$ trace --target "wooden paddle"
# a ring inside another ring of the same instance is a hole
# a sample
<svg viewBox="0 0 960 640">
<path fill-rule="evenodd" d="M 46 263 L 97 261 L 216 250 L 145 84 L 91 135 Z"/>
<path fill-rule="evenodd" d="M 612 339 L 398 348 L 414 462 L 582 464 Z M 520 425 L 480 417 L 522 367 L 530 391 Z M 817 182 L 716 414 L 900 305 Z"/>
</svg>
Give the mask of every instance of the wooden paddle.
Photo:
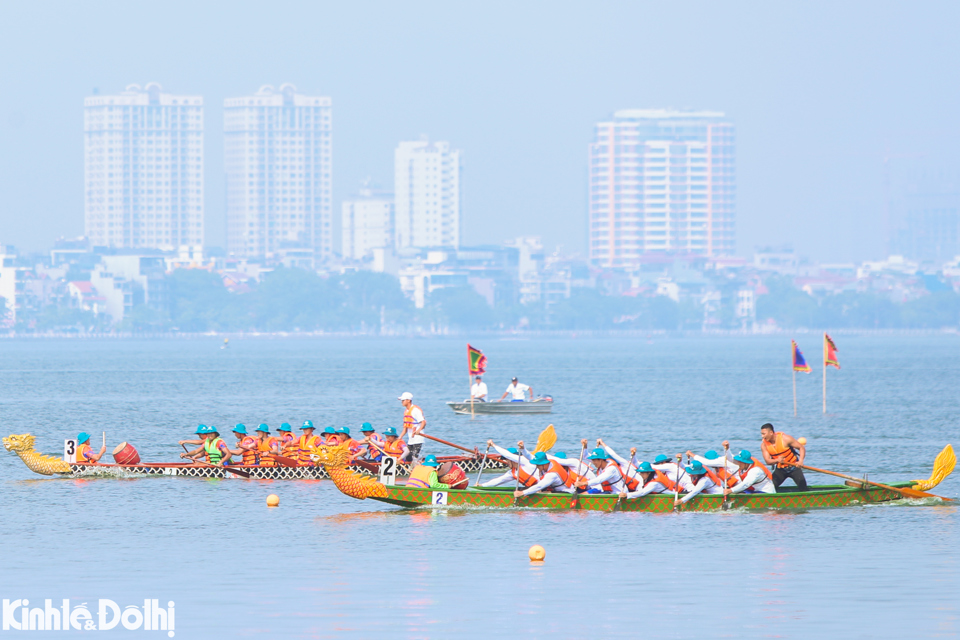
<svg viewBox="0 0 960 640">
<path fill-rule="evenodd" d="M 860 484 L 866 484 L 874 486 L 899 493 L 904 496 L 910 498 L 938 498 L 944 501 L 952 501 L 952 499 L 909 488 L 899 488 L 888 485 L 866 480 L 861 478 L 827 470 L 812 467 L 805 465 L 797 465 L 804 469 L 820 473 L 838 477 L 853 481 Z"/>
<path fill-rule="evenodd" d="M 250 472 L 232 468 L 227 465 L 216 465 L 193 458 L 188 458 L 195 463 L 204 466 L 218 468 L 222 468 L 244 478 L 250 478 Z M 182 445 L 185 451 L 189 454 L 189 450 L 187 450 L 186 445 Z"/>
<path fill-rule="evenodd" d="M 277 454 L 270 453 L 265 455 L 265 457 L 269 457 L 276 461 L 281 463 L 287 466 L 300 466 L 297 460 Z"/>
<path fill-rule="evenodd" d="M 536 446 L 533 452 L 535 453 L 540 452 L 547 452 L 556 444 L 557 438 L 553 425 L 549 424 L 540 434 L 537 441 Z"/>
<path fill-rule="evenodd" d="M 519 491 L 520 481 L 520 473 L 522 469 L 522 464 L 524 447 L 522 441 L 518 443 L 518 458 L 517 463 L 516 484 L 514 492 Z M 519 502 L 519 498 L 514 494 L 514 504 L 517 504 Z"/>
<path fill-rule="evenodd" d="M 721 510 L 728 510 L 727 498 L 728 478 L 727 462 L 728 460 L 727 455 L 729 446 L 725 441 L 724 446 L 724 471 L 722 484 L 723 494 Z"/>
<path fill-rule="evenodd" d="M 475 485 L 479 485 L 480 481 L 485 465 L 488 456 L 490 445 L 488 444 L 485 451 L 480 467 Z"/>
<path fill-rule="evenodd" d="M 422 432 L 420 432 L 419 435 L 446 445 L 466 452 L 478 456 L 480 455 L 477 447 L 472 450 L 462 446 L 442 439 L 437 437 L 432 436 Z"/>
<path fill-rule="evenodd" d="M 681 506 L 677 504 L 679 497 L 680 478 L 682 477 L 683 471 L 681 461 L 682 463 L 682 454 L 677 454 L 677 463 L 678 471 L 676 479 L 675 488 L 674 492 L 675 496 L 673 510 L 675 511 Z"/>
</svg>

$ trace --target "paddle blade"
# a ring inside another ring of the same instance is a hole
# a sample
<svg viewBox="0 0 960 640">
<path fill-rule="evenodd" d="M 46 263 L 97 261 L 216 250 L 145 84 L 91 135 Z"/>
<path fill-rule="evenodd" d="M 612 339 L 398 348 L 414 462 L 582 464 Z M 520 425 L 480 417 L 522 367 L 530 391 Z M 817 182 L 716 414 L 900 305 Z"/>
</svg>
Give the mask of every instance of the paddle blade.
<svg viewBox="0 0 960 640">
<path fill-rule="evenodd" d="M 539 452 L 545 452 L 550 450 L 555 445 L 557 438 L 553 425 L 551 423 L 547 428 L 542 431 L 538 438 L 534 453 Z"/>
<path fill-rule="evenodd" d="M 944 480 L 953 470 L 956 464 L 956 456 L 951 445 L 949 443 L 936 457 L 934 463 L 933 471 L 929 479 L 925 480 L 914 480 L 914 484 L 913 489 L 923 491 L 928 490 L 936 486 Z"/>
</svg>

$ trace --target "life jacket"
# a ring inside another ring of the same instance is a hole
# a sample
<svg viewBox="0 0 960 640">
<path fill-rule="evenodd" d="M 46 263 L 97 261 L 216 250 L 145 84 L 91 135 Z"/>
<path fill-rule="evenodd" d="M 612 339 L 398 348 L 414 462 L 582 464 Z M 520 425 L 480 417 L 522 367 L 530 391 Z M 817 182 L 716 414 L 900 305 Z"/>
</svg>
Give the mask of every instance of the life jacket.
<svg viewBox="0 0 960 640">
<path fill-rule="evenodd" d="M 799 460 L 797 453 L 792 447 L 786 445 L 783 438 L 784 432 L 775 432 L 775 442 L 771 445 L 764 439 L 761 440 L 761 445 L 763 449 L 774 461 L 774 465 L 778 467 L 781 462 L 786 466 L 790 466 Z"/>
<path fill-rule="evenodd" d="M 403 421 L 403 425 L 408 431 L 412 431 L 418 423 L 412 416 L 413 409 L 420 409 L 418 406 L 411 403 L 411 406 L 405 410 Z M 422 416 L 422 409 L 421 414 Z"/>
<path fill-rule="evenodd" d="M 316 435 L 307 436 L 307 434 L 302 434 L 298 441 L 298 462 L 300 466 L 310 466 L 314 464 L 310 457 L 311 453 L 311 448 L 314 448 L 320 444 L 320 438 Z"/>
<path fill-rule="evenodd" d="M 723 487 L 723 480 L 720 474 L 715 470 L 709 467 L 704 467 L 706 474 L 714 483 L 717 487 Z"/>
<path fill-rule="evenodd" d="M 627 478 L 622 469 L 618 464 L 610 462 L 607 466 L 615 468 L 619 474 L 621 481 L 626 484 L 626 485 L 630 491 L 634 491 L 639 484 L 639 481 L 635 478 Z M 603 482 L 601 485 L 603 492 L 612 492 L 615 483 L 607 482 Z"/>
<path fill-rule="evenodd" d="M 367 454 L 373 461 L 379 461 L 382 456 L 382 452 L 372 445 L 375 444 L 382 449 L 384 448 L 384 439 L 377 435 L 375 435 L 370 437 L 372 444 L 366 446 Z"/>
<path fill-rule="evenodd" d="M 363 447 L 357 441 L 352 438 L 349 438 L 343 443 L 346 444 L 352 456 L 356 456 L 362 451 Z"/>
<path fill-rule="evenodd" d="M 643 484 L 645 486 L 651 482 L 656 482 L 662 485 L 668 491 L 675 491 L 677 486 L 675 482 L 671 480 L 668 476 L 661 471 L 654 469 L 653 478 L 647 483 Z"/>
<path fill-rule="evenodd" d="M 282 456 L 298 460 L 299 454 L 299 444 L 297 438 L 294 437 L 292 433 L 287 432 L 287 435 L 282 436 Z"/>
<path fill-rule="evenodd" d="M 383 446 L 384 452 L 388 455 L 397 458 L 401 457 L 403 455 L 404 447 L 403 441 L 399 438 L 398 438 L 392 442 L 386 441 Z"/>
<path fill-rule="evenodd" d="M 513 478 L 518 480 L 520 484 L 526 487 L 530 487 L 536 484 L 537 480 L 536 476 L 527 472 L 519 464 L 517 469 L 512 469 L 511 472 Z"/>
<path fill-rule="evenodd" d="M 77 446 L 76 453 L 76 461 L 79 463 L 91 463 L 94 462 L 88 458 L 88 453 L 92 452 L 92 449 L 88 442 L 84 442 L 84 443 Z"/>
<path fill-rule="evenodd" d="M 272 455 L 272 450 L 279 440 L 274 437 L 268 437 L 260 440 L 259 441 L 257 446 L 258 450 L 258 464 L 261 466 L 267 466 L 271 467 L 276 466 L 276 462 Z"/>
<path fill-rule="evenodd" d="M 540 480 L 547 473 L 553 472 L 557 474 L 565 486 L 571 487 L 576 480 L 575 478 L 571 478 L 571 476 L 576 476 L 556 462 L 551 460 L 549 464 L 547 472 L 541 475 L 538 468 L 538 475 L 540 475 Z"/>
<path fill-rule="evenodd" d="M 436 468 L 425 465 L 419 465 L 413 469 L 406 483 L 406 487 L 427 488 L 431 488 L 431 478 L 436 472 Z"/>
<path fill-rule="evenodd" d="M 752 458 L 754 464 L 744 470 L 734 473 L 733 477 L 737 484 L 745 480 L 751 469 L 756 468 L 762 469 L 767 478 L 772 481 L 773 479 L 772 472 L 763 464 L 755 458 Z"/>
<path fill-rule="evenodd" d="M 258 444 L 256 439 L 246 435 L 239 443 L 242 453 L 242 464 L 245 466 L 256 466 L 260 460 L 257 452 Z M 251 447 L 251 449 L 247 449 L 243 447 Z"/>
<path fill-rule="evenodd" d="M 222 445 L 226 446 L 224 442 L 219 436 L 213 439 L 206 439 L 203 445 L 207 457 L 207 461 L 211 464 L 220 464 L 224 457 L 223 453 L 220 447 Z"/>
<path fill-rule="evenodd" d="M 324 444 L 327 446 L 338 446 L 340 443 L 339 439 L 336 435 L 330 434 L 324 439 Z"/>
</svg>

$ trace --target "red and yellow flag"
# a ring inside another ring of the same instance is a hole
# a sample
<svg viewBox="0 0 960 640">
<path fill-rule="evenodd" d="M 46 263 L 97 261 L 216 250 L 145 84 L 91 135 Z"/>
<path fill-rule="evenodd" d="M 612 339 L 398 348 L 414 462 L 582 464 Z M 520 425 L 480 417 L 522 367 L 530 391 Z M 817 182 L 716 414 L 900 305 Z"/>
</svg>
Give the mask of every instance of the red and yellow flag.
<svg viewBox="0 0 960 640">
<path fill-rule="evenodd" d="M 833 366 L 839 370 L 841 368 L 838 361 L 837 353 L 837 349 L 834 343 L 828 334 L 824 333 L 824 366 Z"/>
<path fill-rule="evenodd" d="M 793 355 L 793 370 L 797 372 L 802 372 L 811 373 L 811 368 L 805 361 L 804 357 L 797 344 L 794 340 L 791 340 Z"/>
<path fill-rule="evenodd" d="M 470 375 L 480 375 L 484 373 L 486 368 L 487 360 L 486 356 L 478 349 L 474 348 L 469 344 L 467 345 L 468 353 L 468 366 Z"/>
</svg>

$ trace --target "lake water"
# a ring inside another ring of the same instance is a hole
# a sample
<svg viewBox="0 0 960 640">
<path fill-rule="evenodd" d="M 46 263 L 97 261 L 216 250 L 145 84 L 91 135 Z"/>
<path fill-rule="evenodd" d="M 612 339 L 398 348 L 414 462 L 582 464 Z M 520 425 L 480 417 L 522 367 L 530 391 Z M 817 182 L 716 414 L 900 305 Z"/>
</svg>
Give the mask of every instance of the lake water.
<svg viewBox="0 0 960 640">
<path fill-rule="evenodd" d="M 74 480 L 33 475 L 13 454 L 0 455 L 0 598 L 84 602 L 93 610 L 101 597 L 123 606 L 153 599 L 176 602 L 176 638 L 438 638 L 451 637 L 884 638 L 957 637 L 960 633 L 960 518 L 956 507 L 902 503 L 791 513 L 616 514 L 481 510 L 411 511 L 345 497 L 328 481 L 264 481 L 167 478 Z M 793 418 L 788 338 L 713 338 L 478 340 L 490 361 L 486 383 L 497 397 L 513 375 L 556 400 L 553 416 L 457 417 L 443 403 L 465 397 L 468 383 L 464 340 L 236 339 L 223 351 L 217 338 L 172 341 L 6 340 L 0 342 L 2 434 L 32 432 L 39 451 L 61 454 L 64 439 L 84 430 L 112 445 L 130 440 L 146 461 L 173 461 L 196 424 L 291 424 L 400 426 L 402 411 L 396 396 L 410 390 L 428 418 L 428 432 L 469 446 L 534 440 L 550 421 L 560 437 L 556 448 L 577 456 L 580 437 L 601 437 L 620 451 L 636 445 L 641 460 L 692 448 L 702 452 L 729 437 L 733 448 L 758 449 L 758 427 L 768 420 L 790 434 L 808 437 L 808 464 L 889 481 L 928 477 L 934 456 L 948 441 L 960 446 L 960 337 L 946 335 L 921 337 L 838 337 L 841 371 L 828 371 L 829 414 L 821 415 L 821 370 L 798 375 L 800 417 Z M 798 342 L 812 364 L 820 361 L 820 335 L 803 334 Z M 164 632 L 127 631 L 120 627 L 99 636 L 166 637 Z M 959 471 L 933 491 L 957 498 Z M 526 555 L 532 543 L 546 547 L 546 562 L 532 565 Z M 265 507 L 268 493 L 279 494 L 280 508 Z M 426 452 L 452 453 L 430 443 Z"/>
</svg>

